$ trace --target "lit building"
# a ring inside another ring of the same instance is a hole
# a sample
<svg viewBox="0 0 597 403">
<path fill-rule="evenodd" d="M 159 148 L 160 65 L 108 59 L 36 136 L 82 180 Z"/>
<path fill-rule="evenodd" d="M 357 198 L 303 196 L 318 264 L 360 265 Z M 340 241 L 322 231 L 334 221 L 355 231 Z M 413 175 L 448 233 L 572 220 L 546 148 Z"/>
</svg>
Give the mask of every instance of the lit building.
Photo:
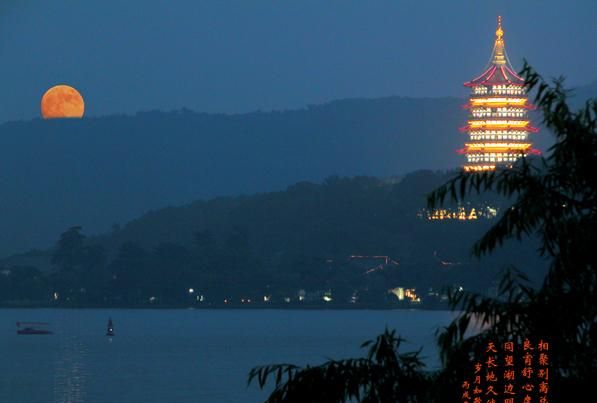
<svg viewBox="0 0 597 403">
<path fill-rule="evenodd" d="M 418 218 L 433 221 L 442 221 L 446 220 L 459 221 L 475 221 L 481 219 L 490 220 L 496 218 L 498 213 L 498 208 L 488 204 L 479 204 L 475 206 L 468 205 L 459 205 L 455 207 L 447 207 L 430 210 L 424 208 L 419 210 L 417 214 Z"/>
<path fill-rule="evenodd" d="M 398 287 L 388 290 L 389 293 L 394 294 L 399 301 L 403 301 L 405 297 L 405 292 L 403 287 Z"/>
<path fill-rule="evenodd" d="M 405 293 L 404 295 L 407 299 L 408 297 L 409 302 L 414 303 L 420 303 L 421 301 L 420 297 L 417 295 L 415 291 L 416 291 L 415 288 L 410 288 L 412 289 L 405 289 Z"/>
<path fill-rule="evenodd" d="M 528 110 L 533 107 L 528 101 L 524 85 L 524 79 L 515 73 L 506 54 L 501 16 L 498 21 L 495 41 L 489 65 L 482 74 L 463 85 L 471 88 L 471 94 L 469 102 L 466 106 L 470 111 L 469 119 L 466 126 L 460 129 L 469 135 L 469 140 L 459 152 L 465 155 L 466 161 L 463 167 L 465 171 L 476 171 L 493 170 L 497 167 L 511 167 L 514 162 L 523 155 L 538 154 L 537 150 L 533 149 L 528 134 L 538 132 L 537 128 L 533 127 L 528 117 Z"/>
<path fill-rule="evenodd" d="M 411 303 L 421 303 L 421 299 L 416 293 L 414 288 L 410 288 L 406 289 L 402 287 L 397 287 L 389 290 L 388 289 L 388 293 L 395 295 L 398 300 L 402 301 L 406 300 Z"/>
</svg>

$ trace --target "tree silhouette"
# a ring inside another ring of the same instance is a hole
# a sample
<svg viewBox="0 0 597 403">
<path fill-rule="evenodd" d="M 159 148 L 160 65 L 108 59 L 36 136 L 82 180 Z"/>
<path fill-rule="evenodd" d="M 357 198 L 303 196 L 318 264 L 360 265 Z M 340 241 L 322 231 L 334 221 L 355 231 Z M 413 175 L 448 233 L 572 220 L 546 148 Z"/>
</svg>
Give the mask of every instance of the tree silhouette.
<svg viewBox="0 0 597 403">
<path fill-rule="evenodd" d="M 300 368 L 290 365 L 262 367 L 250 371 L 249 382 L 257 378 L 260 387 L 264 387 L 269 377 L 275 376 L 275 389 L 267 402 L 372 401 L 416 401 L 427 392 L 426 402 L 453 402 L 459 395 L 459 385 L 471 367 L 473 357 L 481 352 L 488 340 L 499 342 L 522 339 L 527 337 L 548 339 L 554 347 L 551 356 L 554 377 L 551 381 L 554 401 L 565 401 L 566 396 L 583 391 L 589 394 L 592 380 L 597 379 L 597 255 L 594 250 L 597 240 L 597 176 L 594 172 L 597 161 L 597 100 L 588 101 L 578 113 L 570 110 L 562 79 L 556 79 L 551 86 L 526 63 L 522 72 L 528 91 L 536 90 L 535 102 L 543 115 L 545 126 L 554 132 L 556 139 L 547 156 L 531 160 L 523 157 L 511 168 L 489 172 L 461 173 L 429 195 L 428 204 L 431 209 L 448 202 L 462 202 L 483 193 L 492 192 L 511 200 L 512 204 L 473 247 L 473 254 L 479 257 L 490 253 L 508 240 L 534 236 L 540 239 L 539 253 L 549 261 L 549 271 L 539 289 L 531 288 L 525 275 L 515 268 L 508 268 L 502 276 L 497 299 L 470 292 L 450 292 L 451 307 L 461 312 L 457 318 L 439 334 L 438 340 L 444 368 L 438 373 L 425 375 L 416 372 L 423 368 L 418 364 L 408 378 L 402 378 L 393 373 L 391 367 L 380 365 L 373 371 L 370 361 L 348 360 L 339 362 L 331 361 L 321 366 Z M 392 392 L 384 395 L 368 393 L 383 384 Z M 379 338 L 389 340 L 388 332 Z"/>
<path fill-rule="evenodd" d="M 255 380 L 262 389 L 267 383 L 269 377 L 275 377 L 274 389 L 266 403 L 299 402 L 326 403 L 344 402 L 353 399 L 363 402 L 426 402 L 428 398 L 428 388 L 429 378 L 422 371 L 424 365 L 419 357 L 419 352 L 399 353 L 399 347 L 404 340 L 388 329 L 374 340 L 367 341 L 360 347 L 370 347 L 365 358 L 330 361 L 318 366 L 307 366 L 302 368 L 289 364 L 274 365 L 255 368 L 249 374 L 249 384 Z"/>
<path fill-rule="evenodd" d="M 75 226 L 62 233 L 58 242 L 51 260 L 52 264 L 57 265 L 64 271 L 72 271 L 80 264 L 83 258 L 83 254 L 85 237 L 81 232 L 82 228 L 79 226 Z"/>
<path fill-rule="evenodd" d="M 554 400 L 559 401 L 574 391 L 582 388 L 588 393 L 591 380 L 596 379 L 597 357 L 597 256 L 593 248 L 597 243 L 597 176 L 594 172 L 597 161 L 597 101 L 591 100 L 578 112 L 571 111 L 567 103 L 568 93 L 563 86 L 563 78 L 556 79 L 551 86 L 526 63 L 522 72 L 529 90 L 536 89 L 535 103 L 542 112 L 544 125 L 555 134 L 556 140 L 546 157 L 530 160 L 523 158 L 512 169 L 470 174 L 462 173 L 432 193 L 428 200 L 430 208 L 439 205 L 446 200 L 461 201 L 473 194 L 495 192 L 514 201 L 497 222 L 474 246 L 473 253 L 478 256 L 488 254 L 508 240 L 536 236 L 540 241 L 539 253 L 550 262 L 549 270 L 541 287 L 536 290 L 529 287 L 525 278 L 518 270 L 509 269 L 502 279 L 499 298 L 488 298 L 477 294 L 463 293 L 451 297 L 452 308 L 462 309 L 462 314 L 440 334 L 439 340 L 446 369 L 443 375 L 448 379 L 458 373 L 466 360 L 467 352 L 480 350 L 488 338 L 498 342 L 511 339 L 546 338 L 555 346 L 551 358 L 554 374 L 553 382 Z M 465 336 L 473 323 L 482 324 L 485 330 L 472 337 Z"/>
</svg>

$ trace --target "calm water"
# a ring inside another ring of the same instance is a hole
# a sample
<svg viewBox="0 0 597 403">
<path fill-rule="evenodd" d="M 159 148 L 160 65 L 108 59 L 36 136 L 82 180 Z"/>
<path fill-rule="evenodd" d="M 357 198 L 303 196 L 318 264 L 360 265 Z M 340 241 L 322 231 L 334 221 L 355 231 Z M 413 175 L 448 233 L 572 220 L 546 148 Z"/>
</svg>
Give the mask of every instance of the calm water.
<svg viewBox="0 0 597 403">
<path fill-rule="evenodd" d="M 46 310 L 0 309 L 0 402 L 31 403 L 65 402 L 112 403 L 220 402 L 247 403 L 263 401 L 266 395 L 254 386 L 246 387 L 247 374 L 252 367 L 261 364 L 285 362 L 301 364 L 322 362 L 327 358 L 343 358 L 360 355 L 359 343 L 382 332 L 385 326 L 395 329 L 411 342 L 407 347 L 414 349 L 424 345 L 423 354 L 429 357 L 429 366 L 437 365 L 434 330 L 450 321 L 452 313 L 433 311 L 234 310 Z M 47 336 L 16 336 L 16 321 L 48 321 L 55 334 Z M 108 316 L 113 317 L 116 335 L 113 339 L 104 336 Z"/>
</svg>

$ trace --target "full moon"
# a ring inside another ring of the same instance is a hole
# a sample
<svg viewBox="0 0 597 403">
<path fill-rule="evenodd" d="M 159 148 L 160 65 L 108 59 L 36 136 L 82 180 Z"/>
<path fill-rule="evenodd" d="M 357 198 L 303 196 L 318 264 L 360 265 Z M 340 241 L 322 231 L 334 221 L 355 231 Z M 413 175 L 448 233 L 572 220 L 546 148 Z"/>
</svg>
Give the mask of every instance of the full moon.
<svg viewBox="0 0 597 403">
<path fill-rule="evenodd" d="M 46 91 L 41 100 L 41 113 L 44 119 L 61 118 L 81 118 L 84 113 L 84 100 L 80 93 L 73 87 L 66 85 L 57 85 Z"/>
</svg>

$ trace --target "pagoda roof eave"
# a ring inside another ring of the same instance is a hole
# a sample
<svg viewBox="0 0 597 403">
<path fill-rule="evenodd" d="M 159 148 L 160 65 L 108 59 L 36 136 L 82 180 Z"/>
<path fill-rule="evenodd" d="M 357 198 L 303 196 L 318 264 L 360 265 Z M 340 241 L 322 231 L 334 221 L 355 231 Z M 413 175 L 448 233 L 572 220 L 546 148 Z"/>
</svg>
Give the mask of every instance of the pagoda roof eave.
<svg viewBox="0 0 597 403">
<path fill-rule="evenodd" d="M 460 126 L 459 131 L 466 133 L 473 131 L 482 130 L 509 130 L 522 131 L 530 133 L 535 133 L 539 132 L 539 128 L 535 127 L 531 125 L 523 126 L 517 126 L 505 125 L 496 127 L 487 125 L 481 125 L 477 127 L 473 127 L 469 125 L 465 126 L 461 127 Z"/>
<path fill-rule="evenodd" d="M 470 149 L 466 148 L 461 154 L 468 155 L 472 155 L 495 154 L 518 154 L 523 155 L 534 154 L 538 151 L 530 147 L 528 148 L 486 148 Z"/>
<path fill-rule="evenodd" d="M 490 154 L 500 152 L 504 153 L 504 151 L 489 149 L 481 149 L 471 150 L 466 147 L 455 150 L 457 154 L 464 155 L 474 155 L 478 154 L 480 155 L 488 153 Z M 530 155 L 542 155 L 542 151 L 532 147 L 525 149 L 512 149 L 513 154 Z"/>
<path fill-rule="evenodd" d="M 524 86 L 525 82 L 524 79 L 517 74 L 507 65 L 503 65 L 491 64 L 482 74 L 470 81 L 464 83 L 464 86 L 471 87 L 482 85 L 490 86 L 499 85 L 507 85 Z"/>
<path fill-rule="evenodd" d="M 528 103 L 521 104 L 505 101 L 502 102 L 494 102 L 500 105 L 504 104 L 503 105 L 514 108 L 533 110 L 537 109 L 535 105 Z M 488 105 L 491 106 L 496 106 L 491 102 L 481 103 L 474 105 L 470 103 L 463 104 L 461 108 L 467 109 L 478 108 L 482 108 Z M 519 98 L 521 97 L 510 97 L 513 99 Z"/>
<path fill-rule="evenodd" d="M 501 16 L 498 16 L 498 21 L 493 49 L 489 61 L 481 74 L 469 81 L 465 82 L 464 86 L 471 88 L 468 102 L 462 107 L 470 111 L 464 127 L 460 127 L 460 131 L 465 133 L 468 139 L 463 148 L 457 149 L 456 153 L 463 155 L 467 161 L 463 166 L 464 171 L 472 172 L 492 170 L 499 168 L 512 168 L 519 159 L 529 158 L 542 153 L 535 149 L 531 140 L 532 134 L 540 130 L 533 126 L 528 111 L 537 108 L 529 101 L 527 84 L 524 78 L 514 70 L 506 52 Z"/>
</svg>

